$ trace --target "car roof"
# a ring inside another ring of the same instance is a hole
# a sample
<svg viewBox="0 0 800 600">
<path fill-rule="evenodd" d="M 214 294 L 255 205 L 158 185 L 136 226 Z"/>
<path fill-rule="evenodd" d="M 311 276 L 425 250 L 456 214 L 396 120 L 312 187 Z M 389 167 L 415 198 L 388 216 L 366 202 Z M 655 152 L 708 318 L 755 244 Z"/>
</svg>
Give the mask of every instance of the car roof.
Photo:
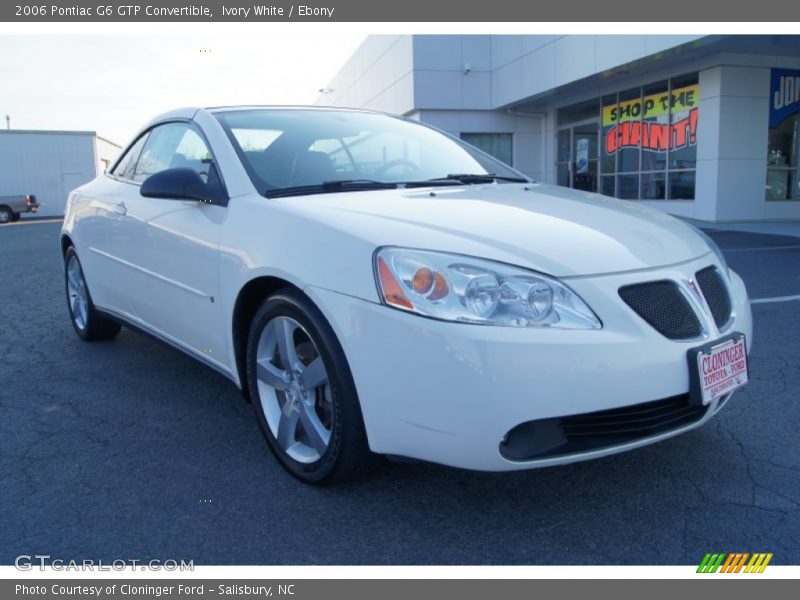
<svg viewBox="0 0 800 600">
<path fill-rule="evenodd" d="M 246 111 L 251 110 L 298 110 L 321 111 L 331 110 L 347 112 L 378 113 L 376 111 L 365 109 L 345 107 L 310 105 L 231 105 L 229 106 L 219 106 L 205 107 L 205 110 L 213 113 L 218 112 Z"/>
<path fill-rule="evenodd" d="M 175 120 L 181 120 L 192 119 L 201 108 L 197 107 L 183 107 L 162 113 L 149 120 L 142 129 L 141 132 L 155 125 L 166 121 Z"/>
<path fill-rule="evenodd" d="M 198 111 L 204 110 L 213 113 L 258 110 L 297 110 L 320 111 L 335 111 L 361 113 L 380 114 L 395 117 L 399 116 L 383 112 L 357 108 L 310 105 L 230 105 L 226 106 L 194 107 L 184 107 L 171 110 L 158 115 L 150 120 L 143 129 L 147 129 L 155 125 L 172 120 L 180 120 L 193 119 Z"/>
</svg>

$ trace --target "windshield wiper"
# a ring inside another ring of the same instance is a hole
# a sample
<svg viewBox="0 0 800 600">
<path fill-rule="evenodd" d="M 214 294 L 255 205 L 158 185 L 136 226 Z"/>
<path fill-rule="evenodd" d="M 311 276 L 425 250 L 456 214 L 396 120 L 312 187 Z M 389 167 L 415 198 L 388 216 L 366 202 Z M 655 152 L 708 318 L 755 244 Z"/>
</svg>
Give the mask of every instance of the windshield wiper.
<svg viewBox="0 0 800 600">
<path fill-rule="evenodd" d="M 269 198 L 331 193 L 357 191 L 364 191 L 386 189 L 397 189 L 398 183 L 383 182 L 366 179 L 349 179 L 347 180 L 337 180 L 325 181 L 319 184 L 271 189 L 265 190 L 264 195 Z"/>
<path fill-rule="evenodd" d="M 492 173 L 480 174 L 474 174 L 464 173 L 462 174 L 449 174 L 445 177 L 441 178 L 437 178 L 437 180 L 453 180 L 465 183 L 479 183 L 495 181 L 503 181 L 521 183 L 527 183 L 529 179 L 513 176 L 503 176 Z"/>
<path fill-rule="evenodd" d="M 503 181 L 515 183 L 528 183 L 530 180 L 521 177 L 503 176 L 490 173 L 488 174 L 448 174 L 447 176 L 420 181 L 396 182 L 384 182 L 368 179 L 349 179 L 325 181 L 319 184 L 270 189 L 266 190 L 263 195 L 269 198 L 296 196 L 317 194 L 388 189 L 436 186 L 451 186 L 455 185 L 489 183 L 496 181 Z"/>
<path fill-rule="evenodd" d="M 492 173 L 480 174 L 472 174 L 464 173 L 462 174 L 449 174 L 444 177 L 434 178 L 428 180 L 405 182 L 405 187 L 421 187 L 429 185 L 447 185 L 470 184 L 491 183 L 495 181 L 502 181 L 516 183 L 529 183 L 528 179 L 520 177 L 508 176 L 503 176 Z"/>
</svg>

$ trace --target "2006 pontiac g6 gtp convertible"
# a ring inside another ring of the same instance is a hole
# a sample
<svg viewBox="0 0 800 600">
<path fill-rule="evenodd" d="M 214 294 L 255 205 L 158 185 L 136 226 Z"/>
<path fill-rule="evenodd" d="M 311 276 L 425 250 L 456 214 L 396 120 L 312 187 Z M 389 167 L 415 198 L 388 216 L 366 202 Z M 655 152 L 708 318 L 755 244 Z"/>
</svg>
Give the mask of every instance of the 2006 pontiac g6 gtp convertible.
<svg viewBox="0 0 800 600">
<path fill-rule="evenodd" d="M 88 341 L 112 339 L 123 324 L 161 339 L 226 375 L 249 397 L 270 448 L 288 472 L 309 483 L 344 481 L 368 470 L 381 455 L 419 459 L 470 469 L 500 471 L 557 465 L 633 449 L 690 430 L 709 420 L 748 379 L 747 355 L 753 328 L 745 284 L 727 265 L 716 244 L 698 230 L 666 214 L 626 201 L 538 183 L 450 135 L 410 120 L 363 111 L 319 108 L 242 107 L 179 110 L 157 117 L 137 135 L 108 173 L 70 193 L 61 237 L 69 311 L 76 334 Z"/>
</svg>

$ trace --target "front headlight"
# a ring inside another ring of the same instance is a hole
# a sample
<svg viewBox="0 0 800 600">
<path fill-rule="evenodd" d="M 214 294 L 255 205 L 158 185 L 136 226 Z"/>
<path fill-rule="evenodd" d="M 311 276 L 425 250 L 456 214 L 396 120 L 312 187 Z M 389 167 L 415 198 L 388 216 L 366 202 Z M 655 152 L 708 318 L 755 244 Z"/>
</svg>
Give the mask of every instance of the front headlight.
<svg viewBox="0 0 800 600">
<path fill-rule="evenodd" d="M 375 269 L 378 288 L 384 303 L 395 308 L 442 320 L 469 323 L 518 327 L 544 327 L 568 329 L 599 329 L 602 325 L 593 312 L 581 298 L 566 286 L 554 279 L 534 272 L 492 261 L 445 253 L 387 247 L 375 253 Z"/>
</svg>

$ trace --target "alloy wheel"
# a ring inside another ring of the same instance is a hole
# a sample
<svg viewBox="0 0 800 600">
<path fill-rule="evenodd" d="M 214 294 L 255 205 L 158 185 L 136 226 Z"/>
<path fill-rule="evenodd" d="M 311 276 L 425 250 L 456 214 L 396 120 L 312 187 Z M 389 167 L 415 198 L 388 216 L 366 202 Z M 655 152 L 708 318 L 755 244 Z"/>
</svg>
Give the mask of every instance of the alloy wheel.
<svg viewBox="0 0 800 600">
<path fill-rule="evenodd" d="M 306 330 L 294 319 L 284 316 L 278 316 L 269 321 L 260 335 L 256 352 L 256 375 L 260 400 L 267 423 L 280 449 L 297 462 L 309 464 L 318 461 L 325 453 L 330 444 L 334 417 L 332 396 L 327 371 L 316 344 Z"/>
<path fill-rule="evenodd" d="M 67 288 L 70 310 L 73 320 L 78 328 L 83 331 L 85 329 L 88 318 L 88 296 L 86 284 L 80 264 L 75 256 L 73 255 L 69 257 L 67 265 Z"/>
</svg>

